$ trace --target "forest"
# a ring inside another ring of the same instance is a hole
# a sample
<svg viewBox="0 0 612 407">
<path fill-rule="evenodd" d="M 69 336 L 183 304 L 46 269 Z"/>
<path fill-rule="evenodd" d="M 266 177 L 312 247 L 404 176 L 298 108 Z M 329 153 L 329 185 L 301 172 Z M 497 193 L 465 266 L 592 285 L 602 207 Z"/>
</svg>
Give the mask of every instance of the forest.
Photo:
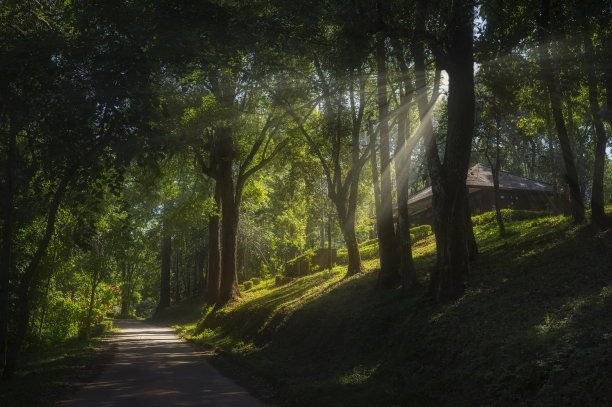
<svg viewBox="0 0 612 407">
<path fill-rule="evenodd" d="M 351 323 L 361 324 L 352 314 L 370 315 L 384 301 L 394 301 L 384 316 L 416 314 L 423 331 L 438 313 L 462 305 L 488 284 L 485 270 L 508 267 L 548 274 L 559 257 L 538 253 L 554 239 L 573 242 L 569 250 L 586 263 L 561 262 L 568 275 L 599 273 L 594 281 L 604 310 L 612 308 L 612 149 L 608 143 L 612 128 L 612 3 L 599 0 L 388 0 L 284 1 L 280 0 L 124 1 L 2 0 L 0 4 L 0 172 L 2 208 L 0 223 L 0 373 L 8 386 L 39 353 L 76 340 L 93 342 L 118 319 L 155 319 L 173 325 L 180 312 L 197 314 L 190 335 L 230 354 L 221 363 L 262 374 L 265 358 L 237 361 L 239 356 L 282 340 L 285 329 L 318 330 L 297 322 L 309 312 L 310 298 L 325 294 L 330 313 L 352 303 Z M 287 327 L 269 315 L 259 321 L 270 302 L 255 301 L 267 289 L 293 300 L 298 286 L 305 289 L 285 319 Z M 490 171 L 490 201 L 483 210 L 474 199 L 468 173 L 478 164 Z M 510 201 L 509 179 L 547 189 L 545 205 L 526 194 L 530 207 Z M 327 396 L 305 402 L 283 391 L 283 381 L 274 379 L 282 395 L 271 399 L 280 405 L 332 405 Z M 513 398 L 461 399 L 468 405 L 529 403 L 535 391 Z M 471 327 L 498 299 L 489 295 L 465 312 Z M 415 390 L 398 391 L 396 399 L 381 389 L 386 398 L 363 405 L 404 405 Z M 348 291 L 335 295 L 335 285 L 359 287 L 373 308 L 360 306 Z M 562 283 L 569 296 L 580 288 L 553 273 L 545 282 L 546 291 Z M 403 375 L 399 363 L 371 362 L 377 374 Z M 426 187 L 430 192 L 427 214 L 417 218 L 413 203 Z M 604 406 L 612 397 L 600 382 L 591 401 Z M 555 318 L 552 303 L 520 297 Z M 451 400 L 419 397 L 414 405 L 452 405 Z M 610 346 L 609 326 L 602 322 L 602 340 Z M 411 330 L 404 316 L 393 329 Z M 227 328 L 233 337 L 230 347 L 220 332 Z M 425 379 L 405 380 L 416 390 Z M 531 248 L 534 263 L 521 263 Z M 346 333 L 352 339 L 365 334 L 357 330 Z M 443 393 L 444 384 L 436 382 L 435 392 Z M 373 344 L 385 333 L 371 333 Z M 413 343 L 402 337 L 402 349 Z"/>
</svg>

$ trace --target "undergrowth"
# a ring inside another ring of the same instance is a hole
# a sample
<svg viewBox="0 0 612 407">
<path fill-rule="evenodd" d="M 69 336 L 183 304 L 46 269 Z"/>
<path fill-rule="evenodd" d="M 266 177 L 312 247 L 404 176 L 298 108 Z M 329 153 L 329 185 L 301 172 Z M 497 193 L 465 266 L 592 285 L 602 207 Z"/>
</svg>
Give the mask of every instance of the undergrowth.
<svg viewBox="0 0 612 407">
<path fill-rule="evenodd" d="M 416 243 L 413 250 L 420 286 L 405 296 L 400 290 L 381 291 L 376 289 L 378 259 L 364 261 L 365 273 L 345 279 L 346 267 L 339 267 L 293 280 L 285 285 L 277 286 L 272 278 L 244 291 L 241 300 L 217 310 L 201 306 L 200 317 L 181 327 L 191 341 L 217 351 L 217 365 L 276 404 L 289 406 L 376 405 L 460 406 L 511 405 L 612 405 L 612 249 L 609 239 L 586 225 L 576 226 L 563 216 L 506 215 L 506 235 L 501 239 L 493 217 L 476 221 L 474 229 L 480 251 L 478 259 L 472 264 L 466 294 L 453 304 L 442 306 L 433 301 L 427 291 L 428 276 L 435 262 L 435 242 L 432 235 Z M 272 391 L 259 392 L 253 378 Z"/>
<path fill-rule="evenodd" d="M 7 407 L 36 406 L 52 406 L 65 394 L 74 390 L 74 382 L 85 383 L 93 379 L 99 371 L 99 367 L 111 359 L 114 350 L 107 344 L 101 345 L 100 340 L 101 336 L 114 329 L 111 320 L 107 320 L 98 325 L 90 337 L 74 337 L 66 340 L 46 343 L 41 343 L 26 350 L 21 355 L 20 364 L 15 374 L 10 380 L 0 381 L 0 406 Z"/>
</svg>

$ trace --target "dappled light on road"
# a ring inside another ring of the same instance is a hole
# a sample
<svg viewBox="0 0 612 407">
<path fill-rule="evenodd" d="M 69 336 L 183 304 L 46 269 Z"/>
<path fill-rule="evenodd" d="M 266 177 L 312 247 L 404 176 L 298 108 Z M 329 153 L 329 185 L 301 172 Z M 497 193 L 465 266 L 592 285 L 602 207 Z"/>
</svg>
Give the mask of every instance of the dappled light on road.
<svg viewBox="0 0 612 407">
<path fill-rule="evenodd" d="M 115 358 L 93 383 L 88 384 L 70 399 L 59 403 L 60 406 L 232 406 L 263 406 L 243 389 L 221 375 L 208 364 L 201 355 L 194 351 L 192 347 L 178 340 L 171 329 L 152 326 L 138 321 L 122 321 L 117 324 L 122 330 L 110 339 L 118 348 Z"/>
</svg>

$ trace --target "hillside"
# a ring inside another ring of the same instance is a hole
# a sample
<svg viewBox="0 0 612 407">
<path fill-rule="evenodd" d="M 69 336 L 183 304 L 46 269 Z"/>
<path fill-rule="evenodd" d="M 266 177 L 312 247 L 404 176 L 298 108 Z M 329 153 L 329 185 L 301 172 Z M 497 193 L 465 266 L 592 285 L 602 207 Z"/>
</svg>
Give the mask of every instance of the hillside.
<svg viewBox="0 0 612 407">
<path fill-rule="evenodd" d="M 573 226 L 568 218 L 558 216 L 532 218 L 507 211 L 507 238 L 500 239 L 492 215 L 486 214 L 474 219 L 480 254 L 472 266 L 467 294 L 455 304 L 440 306 L 427 295 L 428 271 L 433 265 L 435 246 L 432 236 L 416 243 L 415 256 L 421 287 L 405 297 L 400 291 L 375 290 L 377 259 L 364 262 L 367 272 L 345 280 L 343 266 L 289 281 L 279 287 L 273 279 L 263 281 L 244 291 L 240 301 L 214 312 L 201 303 L 190 302 L 169 308 L 163 320 L 176 326 L 189 340 L 215 351 L 218 367 L 253 389 L 256 394 L 277 405 L 329 406 L 416 405 L 420 406 L 463 405 L 609 405 L 612 401 L 612 248 L 609 235 L 595 233 L 590 226 Z"/>
</svg>

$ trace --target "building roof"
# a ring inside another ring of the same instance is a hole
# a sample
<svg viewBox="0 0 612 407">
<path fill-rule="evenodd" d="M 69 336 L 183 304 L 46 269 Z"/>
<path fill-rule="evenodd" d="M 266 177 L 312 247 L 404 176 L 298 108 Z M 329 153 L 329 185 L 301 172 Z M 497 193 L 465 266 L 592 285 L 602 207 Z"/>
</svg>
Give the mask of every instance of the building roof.
<svg viewBox="0 0 612 407">
<path fill-rule="evenodd" d="M 499 178 L 499 186 L 500 190 L 523 190 L 545 192 L 553 192 L 553 186 L 549 184 L 536 181 L 511 174 L 506 172 L 500 171 Z M 476 164 L 468 170 L 466 185 L 469 189 L 469 193 L 483 189 L 494 189 L 492 169 L 481 164 Z M 428 187 L 408 197 L 409 214 L 411 215 L 419 213 L 431 206 L 432 187 Z"/>
</svg>

